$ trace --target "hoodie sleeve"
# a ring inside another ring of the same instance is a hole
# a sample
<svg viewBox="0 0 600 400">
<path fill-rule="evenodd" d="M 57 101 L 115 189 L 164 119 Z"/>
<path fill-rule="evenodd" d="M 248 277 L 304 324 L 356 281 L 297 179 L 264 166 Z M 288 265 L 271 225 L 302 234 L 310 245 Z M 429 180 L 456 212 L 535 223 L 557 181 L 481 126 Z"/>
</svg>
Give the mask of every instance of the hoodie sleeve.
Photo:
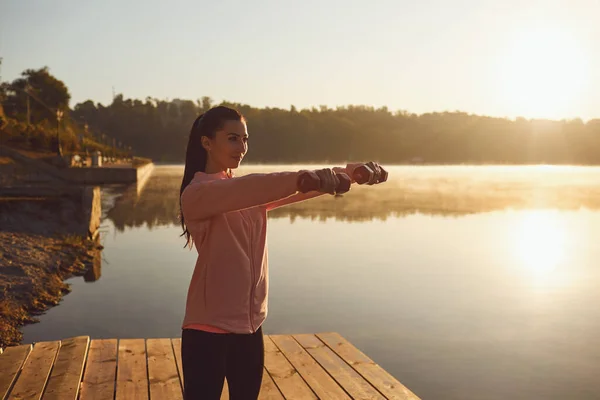
<svg viewBox="0 0 600 400">
<path fill-rule="evenodd" d="M 267 211 L 268 211 L 284 206 L 304 201 L 318 197 L 324 195 L 325 193 L 314 191 L 306 193 L 297 193 L 285 198 L 268 203 L 265 207 Z M 349 164 L 345 167 L 333 167 L 334 172 L 339 173 L 345 173 L 351 176 L 349 172 L 351 173 L 358 164 Z M 355 182 L 352 180 L 353 184 Z"/>
<path fill-rule="evenodd" d="M 266 210 L 268 211 L 284 206 L 291 204 L 308 200 L 326 194 L 326 193 L 314 191 L 304 193 L 297 193 L 285 198 L 276 201 L 270 202 L 265 206 Z"/>
<path fill-rule="evenodd" d="M 181 205 L 185 219 L 189 221 L 207 219 L 215 215 L 263 205 L 291 196 L 297 192 L 297 181 L 300 171 L 296 172 L 258 173 L 228 179 L 206 180 L 193 180 L 186 188 L 181 197 Z"/>
</svg>

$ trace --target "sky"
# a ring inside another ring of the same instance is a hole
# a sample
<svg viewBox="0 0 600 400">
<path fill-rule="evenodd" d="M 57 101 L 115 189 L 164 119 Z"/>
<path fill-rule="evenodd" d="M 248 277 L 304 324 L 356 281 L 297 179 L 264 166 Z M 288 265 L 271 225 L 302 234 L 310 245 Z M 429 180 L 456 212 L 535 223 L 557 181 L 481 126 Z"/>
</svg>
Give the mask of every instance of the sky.
<svg viewBox="0 0 600 400">
<path fill-rule="evenodd" d="M 600 118 L 600 0 L 453 0 L 322 0 L 284 1 L 264 0 L 248 1 L 148 0 L 142 1 L 0 0 L 0 34 L 1 80 L 12 81 L 26 69 L 48 66 L 52 74 L 66 83 L 72 96 L 70 107 L 87 99 L 109 105 L 114 92 L 127 98 L 198 99 L 203 96 L 261 107 L 304 108 L 326 106 L 365 105 L 418 113 L 456 111 L 512 118 Z"/>
</svg>

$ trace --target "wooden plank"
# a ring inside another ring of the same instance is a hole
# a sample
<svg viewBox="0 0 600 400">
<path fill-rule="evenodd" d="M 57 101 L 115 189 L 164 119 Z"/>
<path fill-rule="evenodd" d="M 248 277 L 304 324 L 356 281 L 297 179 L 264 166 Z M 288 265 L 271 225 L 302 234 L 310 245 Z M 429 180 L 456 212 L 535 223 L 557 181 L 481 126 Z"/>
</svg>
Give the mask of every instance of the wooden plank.
<svg viewBox="0 0 600 400">
<path fill-rule="evenodd" d="M 117 361 L 117 339 L 95 339 L 90 342 L 87 362 L 81 388 L 80 400 L 114 400 L 115 388 Z"/>
<path fill-rule="evenodd" d="M 395 378 L 368 357 L 340 335 L 337 333 L 324 333 L 322 334 L 317 334 L 317 337 L 349 364 L 383 394 L 389 399 L 400 400 L 418 400 L 419 398 Z"/>
<path fill-rule="evenodd" d="M 32 400 L 38 400 L 40 399 L 46 384 L 53 364 L 60 345 L 60 341 L 50 341 L 48 342 L 40 342 L 35 344 L 29 356 L 25 362 L 22 370 L 13 389 L 10 394 L 9 400 L 25 399 Z"/>
<path fill-rule="evenodd" d="M 223 389 L 221 395 L 220 400 L 229 400 L 229 396 L 228 385 L 227 379 L 225 379 L 224 382 Z"/>
<path fill-rule="evenodd" d="M 383 396 L 359 374 L 348 365 L 338 356 L 314 335 L 310 334 L 293 335 L 298 342 L 345 390 L 353 399 L 376 400 L 386 400 Z"/>
<path fill-rule="evenodd" d="M 171 340 L 172 344 L 179 375 L 180 381 L 181 386 L 183 391 L 184 383 L 184 378 L 182 365 L 181 350 L 181 338 L 175 338 Z"/>
<path fill-rule="evenodd" d="M 116 384 L 116 400 L 147 400 L 149 397 L 145 339 L 120 339 L 118 347 L 117 379 Z"/>
<path fill-rule="evenodd" d="M 21 346 L 8 347 L 3 351 L 0 357 L 0 399 L 5 399 L 7 396 L 10 389 L 14 383 L 18 374 L 31 351 L 32 347 L 31 345 L 19 345 Z"/>
<path fill-rule="evenodd" d="M 270 337 L 292 365 L 319 398 L 337 400 L 350 400 L 350 398 L 332 377 L 324 370 L 321 367 L 291 336 L 283 335 L 273 335 Z"/>
<path fill-rule="evenodd" d="M 224 382 L 223 380 L 223 390 L 221 393 L 221 400 L 229 400 L 229 387 L 227 382 L 227 378 L 226 377 Z"/>
<path fill-rule="evenodd" d="M 298 373 L 288 361 L 269 337 L 265 336 L 264 340 L 265 348 L 265 367 L 271 376 L 285 398 L 292 399 L 318 399 L 308 386 L 302 379 Z"/>
<path fill-rule="evenodd" d="M 259 394 L 259 400 L 284 400 L 284 398 L 266 369 L 264 369 L 262 379 L 261 390 Z"/>
<path fill-rule="evenodd" d="M 71 338 L 61 341 L 61 345 L 44 394 L 44 400 L 77 400 L 80 384 L 89 344 L 89 336 L 81 336 L 79 337 Z"/>
<path fill-rule="evenodd" d="M 183 396 L 173 348 L 170 339 L 147 339 L 148 370 L 148 374 L 150 389 L 150 399 L 167 399 L 171 400 L 183 399 Z"/>
</svg>

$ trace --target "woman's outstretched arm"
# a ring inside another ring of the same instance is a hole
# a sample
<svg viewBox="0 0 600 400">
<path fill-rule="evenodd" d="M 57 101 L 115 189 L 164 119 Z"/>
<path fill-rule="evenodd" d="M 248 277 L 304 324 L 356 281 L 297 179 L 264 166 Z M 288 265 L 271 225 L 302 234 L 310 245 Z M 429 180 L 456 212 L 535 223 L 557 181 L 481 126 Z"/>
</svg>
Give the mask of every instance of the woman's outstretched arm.
<svg viewBox="0 0 600 400">
<path fill-rule="evenodd" d="M 302 171 L 295 172 L 257 173 L 229 179 L 207 180 L 193 180 L 182 193 L 181 200 L 182 209 L 185 219 L 189 221 L 206 219 L 218 214 L 259 206 L 285 198 L 297 192 L 297 183 L 299 175 Z"/>
</svg>

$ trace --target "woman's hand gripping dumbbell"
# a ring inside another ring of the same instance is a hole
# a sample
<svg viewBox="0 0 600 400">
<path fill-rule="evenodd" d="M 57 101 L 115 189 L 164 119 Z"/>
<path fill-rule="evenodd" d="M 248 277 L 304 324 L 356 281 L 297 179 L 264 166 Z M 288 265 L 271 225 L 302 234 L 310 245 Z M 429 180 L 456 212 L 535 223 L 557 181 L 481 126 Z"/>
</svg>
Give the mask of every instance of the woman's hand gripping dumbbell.
<svg viewBox="0 0 600 400">
<path fill-rule="evenodd" d="M 388 178 L 388 172 L 376 162 L 369 162 L 367 163 L 355 163 L 349 164 L 344 168 L 334 168 L 334 172 L 344 172 L 352 178 L 352 182 L 355 182 L 361 185 L 365 184 L 370 185 L 386 182 Z"/>
</svg>

